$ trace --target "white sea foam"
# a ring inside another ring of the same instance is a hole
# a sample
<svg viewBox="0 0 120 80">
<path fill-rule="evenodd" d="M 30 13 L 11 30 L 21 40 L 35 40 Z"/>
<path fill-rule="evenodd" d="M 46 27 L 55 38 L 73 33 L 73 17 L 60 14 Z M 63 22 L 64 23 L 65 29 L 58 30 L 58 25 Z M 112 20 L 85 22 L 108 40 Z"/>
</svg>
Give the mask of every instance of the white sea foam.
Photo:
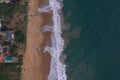
<svg viewBox="0 0 120 80">
<path fill-rule="evenodd" d="M 50 6 L 46 6 L 42 8 L 37 9 L 39 10 L 37 11 L 43 12 L 47 12 L 51 11 L 51 7 Z"/>
<path fill-rule="evenodd" d="M 48 31 L 52 32 L 53 30 L 53 26 L 51 25 L 47 25 L 45 26 L 44 26 L 40 29 L 44 32 Z"/>
<path fill-rule="evenodd" d="M 51 55 L 52 57 L 51 61 L 50 72 L 48 78 L 48 80 L 67 80 L 65 69 L 65 65 L 60 61 L 60 56 L 63 50 L 64 45 L 64 41 L 62 37 L 61 36 L 61 32 L 62 34 L 61 29 L 61 18 L 60 14 L 62 6 L 61 4 L 62 0 L 49 0 L 49 6 L 42 8 L 39 9 L 40 12 L 49 12 L 51 9 L 53 13 L 52 20 L 53 20 L 53 24 L 52 28 L 53 28 L 51 36 L 52 44 L 51 46 L 46 46 L 44 50 L 44 51 L 48 51 Z M 43 29 L 46 31 L 50 30 L 52 29 L 47 27 L 49 26 L 47 26 Z"/>
</svg>

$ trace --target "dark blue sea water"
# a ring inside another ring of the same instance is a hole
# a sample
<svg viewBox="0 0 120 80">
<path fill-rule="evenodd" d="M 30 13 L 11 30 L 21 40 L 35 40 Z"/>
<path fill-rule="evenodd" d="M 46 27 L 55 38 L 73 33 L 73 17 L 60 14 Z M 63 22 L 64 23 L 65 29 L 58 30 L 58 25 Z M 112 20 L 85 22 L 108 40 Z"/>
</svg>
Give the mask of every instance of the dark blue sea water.
<svg viewBox="0 0 120 80">
<path fill-rule="evenodd" d="M 63 26 L 67 28 L 68 29 L 63 31 L 63 36 L 67 42 L 69 42 L 64 52 L 67 56 L 66 62 L 67 68 L 66 72 L 67 74 L 68 80 L 120 80 L 120 0 L 64 0 L 63 2 L 64 4 L 63 11 L 65 26 Z"/>
</svg>

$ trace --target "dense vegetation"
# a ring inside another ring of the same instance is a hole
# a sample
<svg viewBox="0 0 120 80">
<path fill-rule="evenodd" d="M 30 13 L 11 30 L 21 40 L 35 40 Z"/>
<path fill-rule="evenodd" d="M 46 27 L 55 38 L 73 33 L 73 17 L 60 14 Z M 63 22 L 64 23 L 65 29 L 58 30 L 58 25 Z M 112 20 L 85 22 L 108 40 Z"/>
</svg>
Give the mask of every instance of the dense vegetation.
<svg viewBox="0 0 120 80">
<path fill-rule="evenodd" d="M 8 73 L 15 72 L 17 77 L 18 78 L 13 80 L 20 80 L 21 76 L 21 72 L 22 68 L 21 70 L 22 60 L 23 56 L 18 54 L 17 53 L 16 51 L 19 46 L 18 44 L 20 43 L 21 44 L 25 44 L 26 38 L 25 39 L 26 35 L 27 17 L 26 13 L 27 15 L 27 5 L 28 5 L 26 1 L 25 4 L 20 5 L 19 2 L 22 0 L 11 0 L 11 3 L 8 4 L 4 3 L 0 3 L 0 20 L 2 16 L 3 18 L 4 16 L 4 21 L 1 22 L 4 24 L 1 29 L 2 32 L 6 32 L 6 31 L 10 30 L 14 31 L 15 39 L 13 43 L 7 41 L 3 41 L 2 45 L 1 43 L 2 47 L 4 45 L 9 45 L 10 47 L 10 52 L 13 54 L 11 55 L 18 58 L 18 63 L 0 63 L 0 80 L 12 80 L 11 77 L 13 76 L 9 75 L 8 74 Z M 5 24 L 10 23 L 6 21 L 9 21 L 14 18 L 13 17 L 13 16 L 16 11 L 20 12 L 20 14 L 23 13 L 25 14 L 24 19 L 22 22 L 23 23 L 16 23 L 16 27 L 17 25 L 20 24 L 23 28 L 23 30 L 15 29 L 15 30 L 10 28 L 10 26 Z M 0 35 L 0 37 L 2 41 L 2 37 Z M 6 20 L 7 18 L 8 20 Z"/>
<path fill-rule="evenodd" d="M 10 80 L 9 76 L 3 75 L 0 74 L 0 80 Z"/>
<path fill-rule="evenodd" d="M 15 41 L 18 42 L 24 43 L 25 39 L 25 35 L 21 32 L 23 31 L 16 30 L 18 31 L 15 31 L 14 35 L 15 33 Z"/>
<path fill-rule="evenodd" d="M 11 0 L 11 3 L 7 4 L 5 3 L 1 3 L 0 6 L 0 15 L 8 15 L 6 16 L 11 15 L 12 15 L 14 11 L 17 7 L 20 1 L 21 0 Z"/>
<path fill-rule="evenodd" d="M 0 80 L 12 80 L 9 78 L 13 76 L 9 75 L 12 71 L 13 72 L 16 73 L 17 77 L 17 80 L 20 80 L 21 72 L 22 58 L 22 56 L 17 54 L 15 55 L 18 56 L 18 63 L 8 63 L 10 64 L 6 63 L 1 63 L 0 66 Z"/>
</svg>

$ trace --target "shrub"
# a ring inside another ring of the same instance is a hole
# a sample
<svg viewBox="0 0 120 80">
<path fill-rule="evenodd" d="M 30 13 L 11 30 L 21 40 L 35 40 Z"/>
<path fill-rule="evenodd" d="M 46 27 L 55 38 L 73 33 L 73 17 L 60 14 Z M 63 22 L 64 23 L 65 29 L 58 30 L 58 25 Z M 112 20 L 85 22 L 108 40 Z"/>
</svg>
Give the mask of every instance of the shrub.
<svg viewBox="0 0 120 80">
<path fill-rule="evenodd" d="M 10 80 L 10 78 L 8 76 L 4 75 L 0 75 L 0 80 Z"/>
</svg>

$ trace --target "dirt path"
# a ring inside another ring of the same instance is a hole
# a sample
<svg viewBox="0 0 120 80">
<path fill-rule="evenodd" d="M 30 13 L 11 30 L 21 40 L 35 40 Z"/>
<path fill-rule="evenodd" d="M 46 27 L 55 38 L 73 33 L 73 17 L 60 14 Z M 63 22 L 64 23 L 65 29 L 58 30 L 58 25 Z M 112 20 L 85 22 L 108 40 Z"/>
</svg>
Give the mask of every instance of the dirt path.
<svg viewBox="0 0 120 80">
<path fill-rule="evenodd" d="M 43 34 L 40 30 L 40 27 L 43 23 L 43 19 L 42 21 L 41 16 L 39 12 L 38 13 L 38 9 L 40 2 L 40 0 L 29 0 L 29 5 L 28 10 L 29 8 L 28 14 L 28 18 L 27 33 L 27 38 L 26 49 L 25 54 L 23 58 L 22 74 L 22 80 L 47 80 L 47 76 L 49 71 L 50 55 L 46 53 L 44 53 L 46 54 L 42 53 L 42 47 L 43 47 L 42 45 L 45 38 L 44 35 L 45 37 L 44 32 Z"/>
</svg>

